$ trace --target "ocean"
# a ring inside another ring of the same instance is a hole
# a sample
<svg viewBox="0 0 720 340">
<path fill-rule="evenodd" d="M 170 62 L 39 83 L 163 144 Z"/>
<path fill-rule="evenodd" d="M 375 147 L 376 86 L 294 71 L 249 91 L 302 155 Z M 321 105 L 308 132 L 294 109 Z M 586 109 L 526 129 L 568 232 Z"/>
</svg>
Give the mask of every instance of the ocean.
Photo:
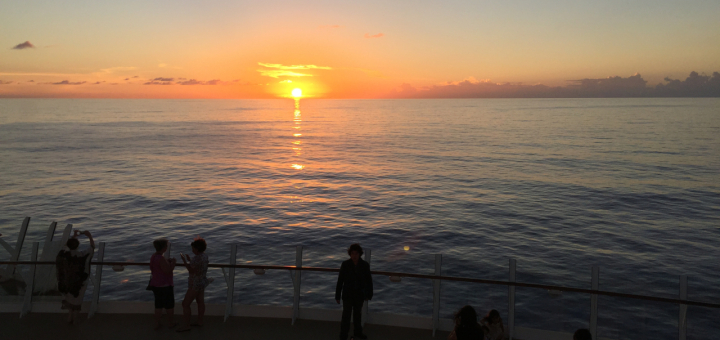
<svg viewBox="0 0 720 340">
<path fill-rule="evenodd" d="M 303 265 L 339 267 L 348 245 L 357 241 L 370 250 L 372 269 L 433 274 L 436 254 L 442 254 L 442 275 L 508 280 L 508 259 L 517 259 L 517 281 L 590 288 L 591 266 L 599 266 L 601 290 L 677 298 L 679 275 L 688 275 L 690 300 L 720 302 L 720 98 L 647 99 L 480 99 L 404 100 L 148 100 L 0 99 L 0 231 L 4 240 L 13 244 L 24 216 L 33 217 L 22 259 L 29 259 L 29 241 L 41 241 L 51 221 L 59 222 L 58 235 L 66 223 L 92 232 L 97 242 L 106 242 L 106 261 L 149 261 L 155 237 L 171 239 L 173 256 L 190 252 L 189 244 L 197 234 L 207 239 L 210 262 L 228 263 L 231 244 L 238 244 L 238 263 L 295 265 L 295 245 L 304 245 Z M 676 339 L 678 305 L 599 297 L 599 336 L 614 339 Z M 569 332 L 588 325 L 590 304 L 588 295 L 517 288 L 516 325 Z M 384 277 L 375 277 L 375 293 L 369 311 L 430 316 L 432 312 L 432 283 L 412 278 L 395 284 Z M 507 320 L 507 286 L 442 282 L 441 316 L 447 317 L 464 304 L 472 304 L 482 315 L 494 307 Z M 236 280 L 236 303 L 292 305 L 292 283 L 286 271 L 270 271 L 262 277 L 241 269 Z M 149 270 L 129 267 L 122 272 L 104 269 L 101 300 L 153 300 L 146 290 Z M 339 308 L 334 302 L 335 274 L 303 273 L 301 307 Z M 707 339 L 720 333 L 720 310 L 689 307 L 688 338 Z M 209 270 L 214 279 L 206 294 L 208 302 L 223 303 L 226 291 L 221 270 Z M 186 287 L 186 272 L 175 270 L 176 298 L 180 299 Z M 3 249 L 0 260 L 10 257 Z"/>
</svg>

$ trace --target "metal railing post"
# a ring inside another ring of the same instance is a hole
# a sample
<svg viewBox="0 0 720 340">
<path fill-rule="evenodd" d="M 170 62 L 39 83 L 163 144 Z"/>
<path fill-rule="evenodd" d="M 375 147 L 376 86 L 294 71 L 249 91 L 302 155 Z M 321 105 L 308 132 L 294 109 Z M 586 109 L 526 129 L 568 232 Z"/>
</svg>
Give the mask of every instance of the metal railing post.
<svg viewBox="0 0 720 340">
<path fill-rule="evenodd" d="M 10 261 L 17 262 L 19 258 L 24 241 L 29 224 L 31 218 L 26 216 L 22 223 L 22 225 L 14 248 L 12 248 L 3 241 L 2 244 L 11 255 Z M 15 278 L 15 273 L 16 265 L 8 265 L 6 272 L 10 278 Z"/>
<path fill-rule="evenodd" d="M 23 306 L 20 315 L 21 318 L 26 315 L 31 311 L 32 307 L 32 297 L 34 289 L 36 266 L 36 264 L 32 264 L 30 267 L 29 273 L 25 281 L 26 285 L 25 290 L 25 294 Z M 33 242 L 32 246 L 32 250 L 31 261 L 36 262 L 38 257 L 39 242 Z"/>
<path fill-rule="evenodd" d="M 229 270 L 229 275 L 225 278 L 226 280 L 227 288 L 226 305 L 224 321 L 227 321 L 228 317 L 232 314 L 234 295 L 235 267 L 231 267 Z M 236 265 L 237 246 L 236 244 L 231 245 L 230 261 L 230 265 Z"/>
<path fill-rule="evenodd" d="M 364 301 L 364 305 L 362 311 L 362 326 L 364 327 L 366 322 L 368 318 L 369 310 L 368 311 L 369 305 L 369 301 L 365 300 L 367 301 Z M 365 259 L 369 266 L 371 265 L 371 250 L 369 249 L 364 249 L 364 253 Z"/>
<path fill-rule="evenodd" d="M 680 304 L 679 307 L 679 322 L 678 320 L 679 338 L 681 340 L 686 340 L 687 328 L 687 304 Z M 687 275 L 681 275 L 679 285 L 679 300 L 687 300 Z"/>
<path fill-rule="evenodd" d="M 508 328 L 509 340 L 512 340 L 514 335 L 515 311 L 515 286 L 511 285 L 508 288 L 508 324 Z M 516 282 L 516 259 L 509 259 L 509 282 Z"/>
<path fill-rule="evenodd" d="M 301 270 L 295 270 L 293 274 L 294 293 L 293 310 L 292 324 L 294 325 L 295 321 L 299 316 L 300 294 L 300 290 Z M 296 246 L 296 262 L 295 266 L 299 269 L 302 268 L 302 258 L 303 246 Z"/>
<path fill-rule="evenodd" d="M 591 294 L 591 302 L 590 323 L 589 328 L 591 335 L 593 339 L 597 339 L 597 329 L 598 307 L 598 294 Z M 591 290 L 599 290 L 599 266 L 592 266 L 591 273 Z"/>
<path fill-rule="evenodd" d="M 437 279 L 433 280 L 433 316 L 432 320 L 433 338 L 439 325 L 440 298 L 441 280 Z M 434 275 L 441 276 L 441 272 L 442 254 L 435 254 L 435 270 Z"/>
<path fill-rule="evenodd" d="M 88 318 L 93 317 L 96 313 L 98 308 L 100 292 L 102 273 L 103 268 L 101 264 L 97 264 L 95 270 L 94 287 L 92 299 L 90 307 L 88 314 Z M 98 250 L 98 256 L 97 258 L 98 262 L 103 262 L 104 256 L 105 242 L 100 242 Z"/>
</svg>

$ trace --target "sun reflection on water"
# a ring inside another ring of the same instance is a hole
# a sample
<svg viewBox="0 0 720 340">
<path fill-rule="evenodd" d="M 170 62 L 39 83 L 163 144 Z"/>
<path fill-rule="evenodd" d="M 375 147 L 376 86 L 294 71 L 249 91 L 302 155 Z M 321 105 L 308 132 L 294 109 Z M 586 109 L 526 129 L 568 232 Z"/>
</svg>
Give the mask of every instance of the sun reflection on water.
<svg viewBox="0 0 720 340">
<path fill-rule="evenodd" d="M 299 96 L 295 96 L 294 115 L 293 119 L 295 126 L 292 128 L 300 131 L 301 127 L 302 118 L 300 108 L 300 101 Z M 293 163 L 291 166 L 293 169 L 300 170 L 304 169 L 305 167 L 304 165 L 297 163 Z M 300 147 L 294 147 L 291 149 L 295 152 L 295 156 L 300 156 L 302 153 Z M 298 138 L 302 137 L 302 133 L 296 131 L 293 135 L 294 138 Z M 301 145 L 302 142 L 300 140 L 296 140 L 291 143 L 297 146 Z"/>
</svg>

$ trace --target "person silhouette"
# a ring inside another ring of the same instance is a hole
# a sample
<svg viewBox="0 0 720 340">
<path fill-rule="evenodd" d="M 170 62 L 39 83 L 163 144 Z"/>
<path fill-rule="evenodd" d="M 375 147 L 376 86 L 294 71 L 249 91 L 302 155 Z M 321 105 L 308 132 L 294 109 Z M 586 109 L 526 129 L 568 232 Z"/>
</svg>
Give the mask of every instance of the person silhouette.
<svg viewBox="0 0 720 340">
<path fill-rule="evenodd" d="M 369 264 L 360 257 L 364 254 L 362 248 L 358 243 L 354 243 L 349 247 L 347 252 L 350 258 L 342 263 L 337 281 L 335 299 L 339 305 L 342 299 L 343 310 L 341 324 L 341 330 L 339 338 L 343 340 L 347 339 L 350 326 L 350 318 L 352 314 L 354 330 L 353 339 L 367 339 L 367 337 L 363 332 L 361 319 L 362 313 L 362 308 L 365 301 L 372 299 L 373 293 L 373 287 Z"/>
</svg>

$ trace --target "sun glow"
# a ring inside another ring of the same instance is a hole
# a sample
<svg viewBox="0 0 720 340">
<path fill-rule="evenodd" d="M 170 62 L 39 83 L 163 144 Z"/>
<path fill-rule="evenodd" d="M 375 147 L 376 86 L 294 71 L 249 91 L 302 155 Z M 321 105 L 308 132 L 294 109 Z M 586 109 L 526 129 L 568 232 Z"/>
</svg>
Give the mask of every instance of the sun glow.
<svg viewBox="0 0 720 340">
<path fill-rule="evenodd" d="M 292 90 L 292 95 L 294 98 L 298 98 L 302 97 L 302 90 L 298 88 L 296 88 Z"/>
</svg>

